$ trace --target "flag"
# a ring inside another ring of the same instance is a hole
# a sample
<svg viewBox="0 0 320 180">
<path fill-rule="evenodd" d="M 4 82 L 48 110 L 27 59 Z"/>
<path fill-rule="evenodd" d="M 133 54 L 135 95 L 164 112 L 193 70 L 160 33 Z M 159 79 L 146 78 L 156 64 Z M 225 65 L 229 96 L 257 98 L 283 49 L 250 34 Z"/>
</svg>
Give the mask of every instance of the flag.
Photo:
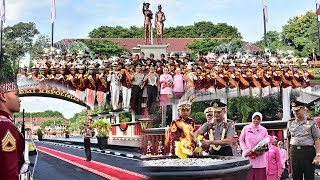
<svg viewBox="0 0 320 180">
<path fill-rule="evenodd" d="M 55 4 L 55 0 L 51 0 L 51 23 L 54 23 L 56 16 Z"/>
<path fill-rule="evenodd" d="M 263 14 L 265 22 L 266 23 L 268 23 L 268 19 L 267 8 L 266 0 L 263 0 Z"/>
<path fill-rule="evenodd" d="M 2 20 L 4 24 L 5 22 L 5 0 L 2 0 L 1 5 L 1 10 L 0 14 L 1 22 Z"/>
<path fill-rule="evenodd" d="M 318 21 L 320 18 L 320 5 L 316 0 L 316 13 L 318 17 Z"/>
</svg>

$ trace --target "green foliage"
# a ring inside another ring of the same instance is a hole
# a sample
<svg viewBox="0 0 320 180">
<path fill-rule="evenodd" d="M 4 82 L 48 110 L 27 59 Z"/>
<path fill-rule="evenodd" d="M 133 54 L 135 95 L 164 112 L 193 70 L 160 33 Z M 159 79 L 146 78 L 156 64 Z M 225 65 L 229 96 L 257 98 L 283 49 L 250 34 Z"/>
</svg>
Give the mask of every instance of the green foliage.
<svg viewBox="0 0 320 180">
<path fill-rule="evenodd" d="M 228 117 L 235 117 L 233 116 L 240 115 L 241 117 L 241 122 L 245 123 L 249 119 L 250 115 L 254 113 L 255 112 L 261 112 L 265 107 L 266 109 L 266 104 L 263 98 L 250 96 L 242 96 L 238 97 L 230 98 L 228 100 Z"/>
<path fill-rule="evenodd" d="M 131 122 L 131 113 L 123 113 L 119 115 L 120 123 L 125 122 Z"/>
<path fill-rule="evenodd" d="M 31 47 L 29 52 L 30 54 L 30 59 L 39 58 L 41 58 L 44 53 L 44 48 L 46 48 L 50 47 L 50 38 L 46 35 L 40 34 L 35 41 Z"/>
<path fill-rule="evenodd" d="M 40 126 L 42 130 L 43 129 L 46 127 L 50 126 L 54 124 L 54 121 L 52 120 L 46 120 L 48 121 L 43 121 Z"/>
<path fill-rule="evenodd" d="M 228 25 L 229 24 L 223 23 L 214 24 L 211 22 L 207 22 L 203 21 L 201 22 L 197 22 L 193 25 L 182 26 L 172 27 L 165 27 L 164 32 L 164 38 L 238 38 L 242 38 L 240 33 L 236 27 Z M 129 28 L 124 28 L 120 26 L 112 27 L 106 26 L 102 26 L 97 29 L 92 30 L 89 34 L 89 38 L 142 38 L 144 35 L 144 31 L 143 27 L 132 26 Z"/>
<path fill-rule="evenodd" d="M 29 51 L 32 46 L 33 39 L 35 35 L 39 34 L 39 32 L 36 28 L 36 24 L 31 22 L 27 23 L 20 22 L 12 26 L 8 26 L 3 29 L 3 41 L 4 57 L 4 61 L 9 61 L 8 64 L 16 70 L 18 69 L 20 59 L 25 56 L 25 54 Z"/>
<path fill-rule="evenodd" d="M 126 51 L 125 50 L 124 48 L 119 48 L 117 43 L 115 42 L 110 41 L 106 40 L 80 40 L 89 47 L 87 48 L 90 48 L 91 52 L 99 52 L 103 54 L 113 55 L 117 54 L 121 54 Z"/>
<path fill-rule="evenodd" d="M 43 135 L 42 129 L 39 128 L 38 127 L 37 132 L 38 137 L 42 137 Z"/>
<path fill-rule="evenodd" d="M 25 116 L 29 116 L 29 117 L 31 116 L 33 118 L 49 118 L 53 117 L 58 118 L 65 119 L 62 113 L 58 111 L 55 111 L 47 110 L 43 112 L 41 112 L 25 113 Z M 18 112 L 20 113 L 15 113 L 15 117 L 23 118 L 22 117 L 22 112 Z"/>
<path fill-rule="evenodd" d="M 92 125 L 92 127 L 96 128 L 97 132 L 98 132 L 97 137 L 108 137 L 109 132 L 111 128 L 111 126 L 107 121 L 103 120 L 99 120 L 95 121 Z"/>
<path fill-rule="evenodd" d="M 84 53 L 84 51 L 89 51 L 89 47 L 83 42 L 80 40 L 79 40 L 72 42 L 68 47 L 67 52 L 70 53 L 78 53 L 79 55 L 83 55 Z"/>
<path fill-rule="evenodd" d="M 189 49 L 190 49 L 196 53 L 202 53 L 206 55 L 208 52 L 212 52 L 216 50 L 214 49 L 225 41 L 217 40 L 204 39 L 202 40 L 193 40 L 193 42 L 192 43 L 187 45 Z"/>
<path fill-rule="evenodd" d="M 320 116 L 320 104 L 314 104 L 311 108 L 309 112 L 308 111 L 308 115 L 309 117 Z"/>
<path fill-rule="evenodd" d="M 298 16 L 294 17 L 294 18 L 289 20 L 287 24 L 283 26 L 282 39 L 285 45 L 293 47 L 297 50 L 297 54 L 300 56 L 310 56 L 314 51 L 319 52 L 318 46 L 317 35 L 317 21 L 315 12 L 310 11 L 305 14 L 306 15 Z"/>
<path fill-rule="evenodd" d="M 279 32 L 275 31 L 268 31 L 267 34 L 267 47 L 272 53 L 276 53 L 278 50 L 283 49 L 285 50 L 286 49 L 284 45 L 281 41 L 281 34 Z M 264 50 L 266 48 L 264 40 L 264 38 L 263 36 L 261 40 L 256 42 L 255 45 L 259 47 Z"/>
<path fill-rule="evenodd" d="M 196 124 L 202 124 L 206 122 L 207 121 L 205 116 L 204 112 L 195 112 L 191 114 L 190 117 L 194 119 Z"/>
</svg>

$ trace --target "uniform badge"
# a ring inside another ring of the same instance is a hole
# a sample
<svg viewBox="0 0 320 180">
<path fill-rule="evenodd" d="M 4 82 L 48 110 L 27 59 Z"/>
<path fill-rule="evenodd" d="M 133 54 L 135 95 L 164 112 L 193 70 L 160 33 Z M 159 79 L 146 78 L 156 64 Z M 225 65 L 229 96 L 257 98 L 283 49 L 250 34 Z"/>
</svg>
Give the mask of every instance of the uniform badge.
<svg viewBox="0 0 320 180">
<path fill-rule="evenodd" d="M 296 105 L 293 101 L 291 104 L 292 107 L 295 107 Z"/>
<path fill-rule="evenodd" d="M 213 105 L 214 108 L 217 108 L 218 106 L 219 105 L 215 102 Z"/>
<path fill-rule="evenodd" d="M 305 131 L 304 134 L 307 135 L 309 134 L 308 131 Z"/>
<path fill-rule="evenodd" d="M 16 150 L 16 140 L 9 130 L 7 132 L 1 141 L 1 143 L 2 151 L 7 152 L 11 152 L 15 150 Z"/>
<path fill-rule="evenodd" d="M 177 130 L 177 128 L 176 124 L 172 124 L 174 125 L 171 127 L 171 132 L 176 132 Z"/>
</svg>

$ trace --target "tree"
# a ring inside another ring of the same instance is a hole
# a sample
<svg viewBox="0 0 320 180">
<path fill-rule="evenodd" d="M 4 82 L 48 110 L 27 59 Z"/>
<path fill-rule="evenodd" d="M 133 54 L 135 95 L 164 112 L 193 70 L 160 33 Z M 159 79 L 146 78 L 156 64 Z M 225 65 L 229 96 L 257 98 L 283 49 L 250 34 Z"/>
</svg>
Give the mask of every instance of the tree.
<svg viewBox="0 0 320 180">
<path fill-rule="evenodd" d="M 50 47 L 50 38 L 46 35 L 40 34 L 35 41 L 30 49 L 29 54 L 30 52 L 30 59 L 34 59 L 35 58 L 40 57 L 42 56 L 44 52 L 44 48 L 46 48 Z"/>
<path fill-rule="evenodd" d="M 35 35 L 39 34 L 39 32 L 36 28 L 35 24 L 31 22 L 27 23 L 20 22 L 20 23 L 10 26 L 5 27 L 3 31 L 3 36 L 4 54 L 5 52 L 4 60 L 9 62 L 9 64 L 12 64 L 13 69 L 18 69 L 18 63 L 21 58 L 25 56 L 25 54 L 29 51 L 32 46 L 33 39 Z"/>
<path fill-rule="evenodd" d="M 203 22 L 197 22 L 192 25 L 172 27 L 165 27 L 164 32 L 164 38 L 237 38 L 242 39 L 240 32 L 238 32 L 238 29 L 225 23 L 214 24 L 211 22 L 201 21 Z M 132 26 L 129 28 L 124 28 L 120 26 L 112 27 L 106 26 L 102 26 L 89 32 L 89 37 L 92 38 L 142 38 L 144 35 L 144 31 L 143 27 Z M 154 32 L 155 35 L 155 29 Z"/>
<path fill-rule="evenodd" d="M 317 43 L 317 21 L 315 12 L 309 11 L 304 15 L 295 17 L 294 18 L 289 20 L 287 24 L 283 26 L 282 39 L 285 45 L 293 47 L 297 50 L 297 55 L 302 56 L 309 56 L 315 51 L 319 52 L 318 46 Z"/>
<path fill-rule="evenodd" d="M 215 51 L 216 47 L 225 42 L 226 41 L 216 40 L 205 39 L 201 40 L 195 40 L 190 44 L 187 45 L 189 49 L 190 49 L 196 53 L 200 53 L 207 54 L 208 52 L 212 52 Z"/>
<path fill-rule="evenodd" d="M 88 48 L 90 48 L 91 52 L 99 52 L 103 54 L 113 55 L 118 54 L 120 54 L 126 51 L 124 48 L 119 48 L 117 43 L 115 42 L 110 41 L 106 40 L 82 40 L 83 43 L 87 45 Z"/>
<path fill-rule="evenodd" d="M 72 42 L 69 46 L 67 50 L 68 53 L 80 53 L 82 55 L 83 52 L 84 54 L 84 51 L 89 51 L 89 47 L 83 42 L 79 40 Z"/>
<path fill-rule="evenodd" d="M 30 113 L 26 113 L 32 117 L 37 118 L 49 118 L 53 117 L 63 119 L 65 119 L 62 113 L 58 111 L 55 111 L 47 110 L 43 112 L 35 112 L 28 114 Z M 20 113 L 15 113 L 15 117 L 22 118 L 23 114 L 22 116 L 22 112 L 18 112 Z"/>
</svg>

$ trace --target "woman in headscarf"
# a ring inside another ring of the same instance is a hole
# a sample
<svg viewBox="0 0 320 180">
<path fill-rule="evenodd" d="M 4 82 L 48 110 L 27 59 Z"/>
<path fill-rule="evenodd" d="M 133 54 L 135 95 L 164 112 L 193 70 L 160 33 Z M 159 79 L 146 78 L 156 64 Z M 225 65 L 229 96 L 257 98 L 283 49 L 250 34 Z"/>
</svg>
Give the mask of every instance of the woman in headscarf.
<svg viewBox="0 0 320 180">
<path fill-rule="evenodd" d="M 267 166 L 266 165 L 267 180 L 275 180 L 280 179 L 282 172 L 282 168 L 280 156 L 280 152 L 278 147 L 274 145 L 273 144 L 275 140 L 272 136 L 269 136 L 270 141 L 269 142 L 268 146 L 269 150 L 270 151 L 266 152 Z"/>
<path fill-rule="evenodd" d="M 248 157 L 252 165 L 252 169 L 248 172 L 247 180 L 265 180 L 267 179 L 266 174 L 266 153 L 263 153 L 258 156 L 252 156 L 252 149 L 261 141 L 267 137 L 268 137 L 268 134 L 267 129 L 260 125 L 260 124 L 262 120 L 262 114 L 259 112 L 255 112 L 252 116 L 252 123 L 248 125 L 247 125 L 243 128 L 239 138 L 240 146 L 242 150 L 242 156 L 244 157 Z"/>
</svg>

